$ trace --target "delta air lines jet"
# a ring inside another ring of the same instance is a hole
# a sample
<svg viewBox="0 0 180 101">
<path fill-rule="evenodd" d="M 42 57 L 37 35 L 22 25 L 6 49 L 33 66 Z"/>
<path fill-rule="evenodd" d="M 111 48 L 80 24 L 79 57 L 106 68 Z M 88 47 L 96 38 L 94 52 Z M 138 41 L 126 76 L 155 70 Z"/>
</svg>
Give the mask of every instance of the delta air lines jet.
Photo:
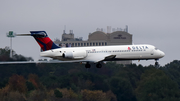
<svg viewBox="0 0 180 101">
<path fill-rule="evenodd" d="M 108 46 L 99 46 L 81 47 L 65 47 L 67 48 L 60 47 L 53 43 L 54 42 L 50 39 L 45 31 L 31 31 L 31 36 L 33 36 L 40 46 L 43 51 L 39 54 L 43 57 L 49 57 L 55 59 L 62 60 L 60 61 L 79 62 L 86 62 L 85 68 L 90 68 L 90 64 L 88 63 L 94 63 L 98 64 L 96 65 L 99 69 L 102 65 L 101 64 L 102 61 L 108 61 L 135 60 L 144 60 L 153 59 L 157 60 L 165 56 L 164 52 L 161 51 L 155 47 L 151 45 L 144 44 L 140 45 L 126 45 Z"/>
<path fill-rule="evenodd" d="M 155 47 L 151 45 L 146 44 L 136 45 L 123 45 L 103 46 L 99 46 L 79 47 L 60 47 L 58 46 L 50 39 L 45 31 L 30 31 L 31 35 L 30 33 L 29 35 L 33 36 L 43 51 L 41 53 L 40 51 L 40 56 L 45 57 L 49 57 L 55 59 L 61 60 L 60 63 L 63 62 L 83 62 L 87 63 L 85 65 L 86 68 L 90 68 L 91 67 L 90 63 L 96 63 L 96 67 L 99 68 L 103 67 L 102 66 L 101 63 L 104 61 L 113 61 L 132 60 L 146 60 L 153 59 L 157 60 L 165 56 L 165 53 L 161 51 Z"/>
</svg>

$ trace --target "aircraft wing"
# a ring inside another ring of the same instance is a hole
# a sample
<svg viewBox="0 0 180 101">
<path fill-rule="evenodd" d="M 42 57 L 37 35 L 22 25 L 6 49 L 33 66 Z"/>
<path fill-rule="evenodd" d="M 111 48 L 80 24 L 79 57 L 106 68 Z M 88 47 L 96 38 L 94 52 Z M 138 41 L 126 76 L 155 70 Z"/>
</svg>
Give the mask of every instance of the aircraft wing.
<svg viewBox="0 0 180 101">
<path fill-rule="evenodd" d="M 86 59 L 80 60 L 64 61 L 55 60 L 49 61 L 10 61 L 12 62 L 8 61 L 0 62 L 0 64 L 23 64 L 36 63 L 34 64 L 43 63 L 72 63 L 87 62 L 91 62 L 95 63 L 108 60 L 113 60 L 116 56 L 117 55 L 105 54 L 104 53 L 100 54 L 91 56 L 88 56 Z"/>
<path fill-rule="evenodd" d="M 59 60 L 58 61 L 12 61 L 12 62 L 9 62 L 9 61 L 0 62 L 0 64 L 31 64 L 32 63 L 33 64 L 34 63 L 34 64 L 41 64 L 41 63 L 75 63 L 75 62 L 81 62 L 81 61 L 77 61 L 76 59 L 75 61 L 59 61 Z M 82 61 L 83 62 L 83 61 Z"/>
<path fill-rule="evenodd" d="M 4 62 L 0 62 L 0 64 L 22 64 L 31 63 L 35 63 L 37 62 L 31 61 L 14 61 L 8 62 L 10 61 L 2 61 Z"/>
<path fill-rule="evenodd" d="M 100 53 L 102 54 L 97 54 L 92 56 L 88 56 L 86 59 L 91 62 L 97 63 L 98 62 L 109 60 L 113 60 L 116 56 L 117 55 L 113 55 L 105 53 Z"/>
</svg>

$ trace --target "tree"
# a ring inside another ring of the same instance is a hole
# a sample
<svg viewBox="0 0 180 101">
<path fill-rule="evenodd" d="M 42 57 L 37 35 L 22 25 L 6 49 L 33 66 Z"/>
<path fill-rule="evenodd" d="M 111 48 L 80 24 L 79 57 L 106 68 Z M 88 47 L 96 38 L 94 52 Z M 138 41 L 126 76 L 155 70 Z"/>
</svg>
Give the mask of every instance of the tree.
<svg viewBox="0 0 180 101">
<path fill-rule="evenodd" d="M 26 93 L 27 89 L 26 85 L 26 81 L 23 76 L 22 76 L 16 74 L 12 75 L 9 79 L 9 89 L 13 91 L 19 91 L 21 93 Z"/>
<path fill-rule="evenodd" d="M 110 99 L 110 101 L 117 101 L 117 98 L 115 94 L 110 90 L 106 92 L 106 95 L 107 99 Z"/>
<path fill-rule="evenodd" d="M 26 81 L 26 84 L 28 91 L 34 90 L 35 88 L 33 84 L 31 83 L 33 82 Z"/>
<path fill-rule="evenodd" d="M 25 94 L 21 93 L 18 91 L 11 91 L 7 93 L 5 93 L 7 94 L 2 96 L 0 93 L 0 101 L 26 101 L 26 97 Z"/>
<path fill-rule="evenodd" d="M 29 94 L 28 101 L 46 101 L 48 97 L 47 92 L 39 90 L 34 90 Z"/>
<path fill-rule="evenodd" d="M 81 92 L 82 96 L 82 100 L 85 101 L 109 101 L 111 100 L 106 97 L 106 93 L 103 92 L 99 90 L 92 91 L 88 90 L 84 89 L 86 90 L 82 90 Z"/>
<path fill-rule="evenodd" d="M 17 53 L 13 50 L 12 49 L 13 55 L 12 59 L 9 54 L 10 54 L 10 50 L 9 47 L 5 47 L 4 49 L 0 48 L 0 61 L 35 61 L 31 58 L 33 57 L 24 57 L 26 56 L 15 54 Z"/>
<path fill-rule="evenodd" d="M 169 99 L 167 100 L 172 101 L 176 100 L 176 101 L 180 100 L 180 98 L 179 93 L 180 95 L 179 89 L 177 83 L 173 81 L 161 70 L 153 68 L 150 68 L 144 72 L 141 77 L 141 81 L 140 81 L 138 86 L 136 90 L 137 99 L 140 101 L 163 101 Z"/>
<path fill-rule="evenodd" d="M 180 61 L 179 60 L 175 60 L 165 65 L 164 67 L 160 68 L 160 69 L 164 71 L 168 77 L 169 77 L 174 81 L 178 83 L 180 89 L 180 77 L 179 79 L 180 75 Z"/>
<path fill-rule="evenodd" d="M 61 92 L 57 89 L 54 90 L 55 97 L 62 98 L 63 96 L 62 92 Z"/>
<path fill-rule="evenodd" d="M 119 77 L 112 77 L 110 80 L 110 87 L 113 93 L 117 96 L 117 100 L 120 101 L 136 101 L 136 98 L 133 92 L 133 89 L 130 83 L 127 79 Z"/>
<path fill-rule="evenodd" d="M 62 91 L 63 98 L 74 99 L 78 99 L 78 96 L 73 90 L 69 89 L 69 90 L 66 88 L 62 88 L 64 89 L 56 89 L 59 90 L 61 93 Z"/>
<path fill-rule="evenodd" d="M 35 88 L 38 89 L 40 88 L 40 84 L 39 77 L 35 74 L 29 74 L 28 77 L 28 81 L 32 83 Z"/>
</svg>

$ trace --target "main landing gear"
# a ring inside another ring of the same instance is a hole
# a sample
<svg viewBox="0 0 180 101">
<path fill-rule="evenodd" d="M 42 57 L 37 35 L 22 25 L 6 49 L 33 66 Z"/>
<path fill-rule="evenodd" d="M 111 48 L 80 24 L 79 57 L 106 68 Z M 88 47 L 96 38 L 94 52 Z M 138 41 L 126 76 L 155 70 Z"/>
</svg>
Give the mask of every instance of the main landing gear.
<svg viewBox="0 0 180 101">
<path fill-rule="evenodd" d="M 101 68 L 102 66 L 102 64 L 98 62 L 96 65 L 97 68 Z M 85 65 L 86 68 L 90 68 L 91 66 L 88 61 Z"/>
<path fill-rule="evenodd" d="M 101 68 L 103 66 L 99 63 L 97 63 L 96 66 L 97 68 Z"/>
<path fill-rule="evenodd" d="M 85 65 L 86 68 L 90 68 L 91 66 L 88 61 Z"/>
</svg>

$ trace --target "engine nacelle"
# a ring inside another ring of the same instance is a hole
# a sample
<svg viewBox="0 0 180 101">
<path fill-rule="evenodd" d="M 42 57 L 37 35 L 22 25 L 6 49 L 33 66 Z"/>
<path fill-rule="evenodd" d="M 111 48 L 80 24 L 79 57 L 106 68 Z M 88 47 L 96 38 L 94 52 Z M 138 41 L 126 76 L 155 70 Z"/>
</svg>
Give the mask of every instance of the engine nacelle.
<svg viewBox="0 0 180 101">
<path fill-rule="evenodd" d="M 81 51 L 77 50 L 79 51 L 68 51 L 62 54 L 64 55 L 62 55 L 64 59 L 65 58 L 76 59 L 81 59 L 86 57 L 87 56 L 87 52 L 84 50 L 79 50 Z"/>
</svg>

